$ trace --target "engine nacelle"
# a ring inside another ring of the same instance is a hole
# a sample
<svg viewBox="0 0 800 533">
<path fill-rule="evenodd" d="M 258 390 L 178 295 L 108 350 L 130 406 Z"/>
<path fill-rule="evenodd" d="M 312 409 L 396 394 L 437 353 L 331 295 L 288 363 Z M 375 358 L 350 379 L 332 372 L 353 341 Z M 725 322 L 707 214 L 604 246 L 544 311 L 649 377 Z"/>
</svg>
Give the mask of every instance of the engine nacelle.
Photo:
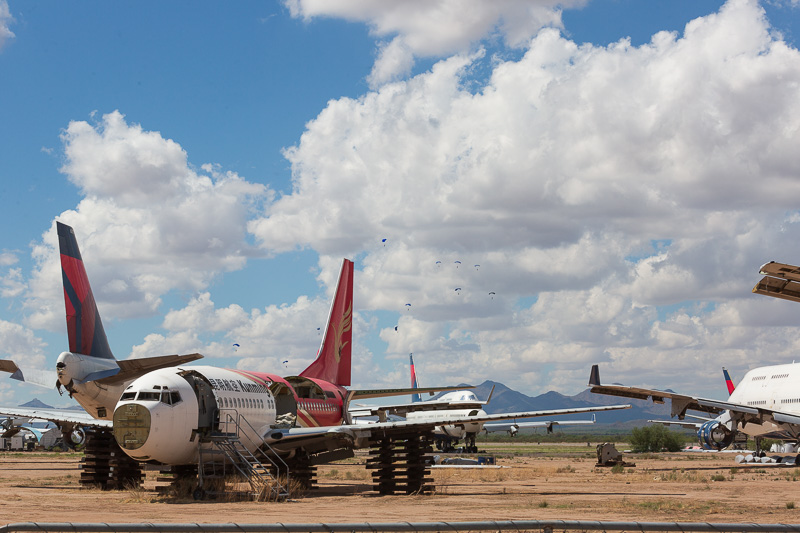
<svg viewBox="0 0 800 533">
<path fill-rule="evenodd" d="M 62 434 L 64 442 L 66 445 L 73 449 L 81 445 L 85 444 L 86 438 L 86 434 L 83 428 L 79 426 L 76 426 L 72 429 L 67 431 L 63 431 Z"/>
<path fill-rule="evenodd" d="M 697 433 L 700 445 L 705 449 L 714 450 L 721 450 L 731 445 L 734 439 L 734 433 L 719 421 L 715 420 L 704 423 L 698 430 Z"/>
</svg>

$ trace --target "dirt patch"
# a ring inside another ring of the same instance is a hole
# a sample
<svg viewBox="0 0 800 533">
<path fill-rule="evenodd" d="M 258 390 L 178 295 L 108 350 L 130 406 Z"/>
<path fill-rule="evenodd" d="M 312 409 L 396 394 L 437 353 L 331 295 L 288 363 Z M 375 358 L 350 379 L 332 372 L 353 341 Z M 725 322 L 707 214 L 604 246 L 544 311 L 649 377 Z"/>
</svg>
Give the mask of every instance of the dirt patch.
<svg viewBox="0 0 800 533">
<path fill-rule="evenodd" d="M 165 498 L 152 489 L 155 473 L 149 473 L 145 488 L 108 492 L 79 486 L 79 458 L 37 453 L 0 455 L 0 524 L 19 522 L 129 522 L 274 523 L 441 521 L 571 519 L 641 521 L 800 523 L 800 468 L 736 465 L 733 454 L 678 453 L 640 456 L 625 453 L 625 459 L 637 465 L 621 472 L 595 466 L 594 449 L 559 455 L 530 453 L 518 457 L 503 452 L 496 455 L 500 469 L 433 469 L 436 491 L 433 495 L 381 496 L 372 491 L 369 475 L 363 465 L 365 457 L 358 455 L 355 462 L 320 466 L 318 474 L 319 488 L 289 502 L 271 503 L 177 500 Z"/>
</svg>

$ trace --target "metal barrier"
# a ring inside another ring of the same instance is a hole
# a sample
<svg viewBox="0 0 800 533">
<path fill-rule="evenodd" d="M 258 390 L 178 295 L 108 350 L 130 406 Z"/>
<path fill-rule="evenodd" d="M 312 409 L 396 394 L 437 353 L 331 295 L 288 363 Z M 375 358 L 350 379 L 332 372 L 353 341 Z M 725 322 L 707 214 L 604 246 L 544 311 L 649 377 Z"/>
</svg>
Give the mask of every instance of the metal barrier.
<svg viewBox="0 0 800 533">
<path fill-rule="evenodd" d="M 574 520 L 535 520 L 527 521 L 430 522 L 367 523 L 301 524 L 239 524 L 233 523 L 211 524 L 185 523 L 42 523 L 31 522 L 8 524 L 0 527 L 0 533 L 32 532 L 109 533 L 281 533 L 357 533 L 410 532 L 460 533 L 484 531 L 490 532 L 511 531 L 519 532 L 538 531 L 549 533 L 566 531 L 673 532 L 728 532 L 733 533 L 800 532 L 800 524 L 721 523 L 588 521 Z"/>
</svg>

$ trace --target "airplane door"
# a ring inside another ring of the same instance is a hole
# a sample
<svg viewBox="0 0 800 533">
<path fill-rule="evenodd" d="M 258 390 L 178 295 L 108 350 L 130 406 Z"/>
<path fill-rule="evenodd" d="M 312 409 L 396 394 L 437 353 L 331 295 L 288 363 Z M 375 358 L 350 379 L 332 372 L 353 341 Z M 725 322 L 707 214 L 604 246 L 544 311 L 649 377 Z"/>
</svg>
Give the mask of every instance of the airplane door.
<svg viewBox="0 0 800 533">
<path fill-rule="evenodd" d="M 198 432 L 211 431 L 216 425 L 218 417 L 218 407 L 210 383 L 201 375 L 193 370 L 184 374 L 183 377 L 191 384 L 197 398 L 198 406 Z"/>
</svg>

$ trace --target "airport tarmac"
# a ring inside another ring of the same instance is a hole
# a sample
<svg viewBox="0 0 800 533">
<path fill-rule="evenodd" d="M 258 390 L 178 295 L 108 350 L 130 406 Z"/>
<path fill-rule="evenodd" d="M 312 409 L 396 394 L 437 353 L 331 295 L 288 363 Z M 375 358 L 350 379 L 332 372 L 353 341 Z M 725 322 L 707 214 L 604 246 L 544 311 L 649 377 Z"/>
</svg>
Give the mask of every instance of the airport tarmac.
<svg viewBox="0 0 800 533">
<path fill-rule="evenodd" d="M 734 454 L 675 453 L 671 454 L 625 455 L 624 460 L 637 464 L 620 472 L 595 465 L 594 448 L 585 448 L 566 454 L 527 453 L 517 456 L 496 452 L 497 464 L 509 468 L 493 469 L 437 469 L 432 472 L 437 490 L 433 495 L 379 496 L 371 489 L 362 456 L 357 456 L 354 463 L 327 465 L 319 468 L 319 489 L 283 503 L 196 501 L 189 499 L 168 499 L 149 489 L 154 484 L 149 478 L 144 489 L 105 491 L 79 487 L 79 457 L 47 453 L 0 454 L 0 524 L 16 522 L 133 522 L 276 523 L 438 521 L 575 519 L 641 521 L 800 523 L 800 469 L 793 467 L 740 466 L 734 462 Z"/>
</svg>

